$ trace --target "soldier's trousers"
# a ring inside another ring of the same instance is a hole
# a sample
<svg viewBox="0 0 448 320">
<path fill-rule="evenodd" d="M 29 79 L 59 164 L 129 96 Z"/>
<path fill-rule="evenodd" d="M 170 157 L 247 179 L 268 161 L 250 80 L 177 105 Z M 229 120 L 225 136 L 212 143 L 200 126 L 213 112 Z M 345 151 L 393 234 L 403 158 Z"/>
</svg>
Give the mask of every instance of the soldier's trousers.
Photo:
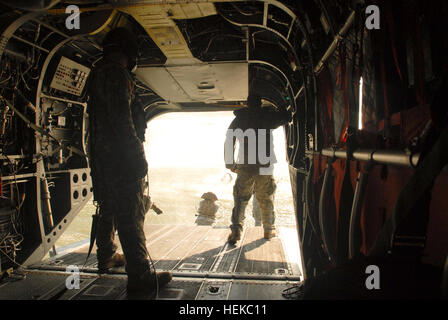
<svg viewBox="0 0 448 320">
<path fill-rule="evenodd" d="M 115 252 L 117 248 L 114 243 L 115 231 L 117 231 L 126 261 L 126 269 L 128 276 L 138 276 L 149 269 L 148 251 L 146 245 L 146 240 L 144 232 L 145 207 L 143 195 L 143 185 L 141 180 L 124 185 L 111 182 L 105 183 L 107 192 L 100 203 L 100 216 L 97 227 L 97 254 L 98 260 L 110 258 Z"/>
<path fill-rule="evenodd" d="M 261 212 L 261 218 L 264 230 L 269 231 L 275 229 L 274 198 L 274 194 L 276 189 L 276 185 L 272 175 L 259 175 L 258 172 L 254 173 L 247 170 L 239 169 L 233 191 L 234 199 L 234 206 L 231 219 L 232 225 L 230 226 L 232 230 L 241 231 L 243 228 L 245 217 L 245 210 L 251 197 L 254 192 Z"/>
<path fill-rule="evenodd" d="M 261 226 L 261 211 L 257 201 L 255 193 L 253 195 L 252 206 L 253 204 L 252 214 L 255 221 L 255 226 Z"/>
</svg>

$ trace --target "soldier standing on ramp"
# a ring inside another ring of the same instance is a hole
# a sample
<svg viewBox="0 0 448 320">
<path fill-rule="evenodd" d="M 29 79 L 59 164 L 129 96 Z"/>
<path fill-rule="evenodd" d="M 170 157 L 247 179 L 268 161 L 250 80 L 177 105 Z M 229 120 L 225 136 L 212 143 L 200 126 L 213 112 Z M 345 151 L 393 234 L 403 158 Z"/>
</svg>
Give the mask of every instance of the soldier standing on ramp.
<svg viewBox="0 0 448 320">
<path fill-rule="evenodd" d="M 111 268 L 126 264 L 128 279 L 127 289 L 129 294 L 137 293 L 151 294 L 171 280 L 171 274 L 166 272 L 157 273 L 151 269 L 143 226 L 146 212 L 143 190 L 143 180 L 147 173 L 147 164 L 142 142 L 136 130 L 132 112 L 133 82 L 130 71 L 136 64 L 138 48 L 136 37 L 125 28 L 117 28 L 107 34 L 103 43 L 103 58 L 93 69 L 89 81 L 89 101 L 88 105 L 90 136 L 90 161 L 95 200 L 100 208 L 96 231 L 98 267 L 100 273 L 106 272 Z M 117 253 L 114 241 L 116 227 L 125 257 Z"/>
<path fill-rule="evenodd" d="M 289 116 L 286 111 L 274 111 L 261 107 L 261 100 L 260 96 L 252 94 L 248 96 L 248 107 L 234 111 L 235 118 L 228 128 L 225 145 L 225 167 L 238 174 L 233 190 L 234 200 L 234 206 L 231 219 L 231 233 L 228 238 L 229 244 L 235 244 L 241 237 L 245 215 L 245 209 L 254 191 L 261 211 L 261 217 L 264 230 L 264 238 L 269 239 L 275 236 L 275 220 L 273 204 L 273 199 L 276 186 L 273 176 L 273 165 L 276 161 L 274 152 L 272 131 L 288 122 Z M 236 164 L 234 158 L 235 147 L 237 138 L 239 143 L 239 150 Z"/>
</svg>

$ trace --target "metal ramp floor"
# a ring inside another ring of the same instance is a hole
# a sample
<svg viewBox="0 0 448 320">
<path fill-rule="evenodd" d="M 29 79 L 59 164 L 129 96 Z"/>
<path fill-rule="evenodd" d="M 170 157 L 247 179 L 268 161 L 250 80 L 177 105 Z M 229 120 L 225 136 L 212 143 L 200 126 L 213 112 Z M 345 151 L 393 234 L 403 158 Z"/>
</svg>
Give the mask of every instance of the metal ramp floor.
<svg viewBox="0 0 448 320">
<path fill-rule="evenodd" d="M 235 245 L 231 245 L 226 242 L 229 232 L 229 228 L 215 228 L 210 226 L 162 225 L 147 225 L 145 229 L 148 249 L 157 271 L 167 270 L 172 272 L 173 280 L 159 292 L 157 299 L 166 300 L 283 300 L 282 292 L 300 281 L 300 269 L 297 255 L 299 248 L 294 228 L 278 228 L 278 236 L 270 240 L 263 239 L 263 227 L 249 227 L 244 230 L 241 240 Z M 23 280 L 19 277 L 0 284 L 0 299 L 114 300 L 126 299 L 126 276 L 124 268 L 116 268 L 111 274 L 97 275 L 97 264 L 95 251 L 85 263 L 88 247 L 88 243 L 70 252 L 64 253 L 26 268 Z M 80 271 L 80 285 L 78 289 L 68 290 L 65 283 L 70 274 L 68 270 L 74 267 Z"/>
</svg>

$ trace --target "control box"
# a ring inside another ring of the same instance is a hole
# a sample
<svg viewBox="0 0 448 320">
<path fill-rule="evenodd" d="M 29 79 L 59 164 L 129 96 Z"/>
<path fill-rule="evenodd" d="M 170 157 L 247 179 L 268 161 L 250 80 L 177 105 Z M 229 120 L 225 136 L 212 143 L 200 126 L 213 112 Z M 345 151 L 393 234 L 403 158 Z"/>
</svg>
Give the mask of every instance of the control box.
<svg viewBox="0 0 448 320">
<path fill-rule="evenodd" d="M 72 60 L 65 57 L 62 57 L 59 63 L 50 85 L 51 88 L 59 90 L 73 95 L 80 96 L 82 93 L 84 88 L 87 81 L 88 76 L 90 72 L 90 68 L 82 65 Z"/>
</svg>

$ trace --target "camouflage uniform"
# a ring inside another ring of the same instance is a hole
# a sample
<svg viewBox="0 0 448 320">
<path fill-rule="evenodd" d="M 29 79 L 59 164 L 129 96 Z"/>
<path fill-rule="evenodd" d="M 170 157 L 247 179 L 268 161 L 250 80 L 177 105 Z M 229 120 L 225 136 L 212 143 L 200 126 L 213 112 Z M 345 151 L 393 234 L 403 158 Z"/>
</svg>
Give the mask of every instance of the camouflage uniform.
<svg viewBox="0 0 448 320">
<path fill-rule="evenodd" d="M 126 258 L 126 270 L 128 274 L 138 276 L 149 270 L 148 254 L 146 246 L 146 240 L 143 228 L 145 215 L 145 205 L 143 197 L 143 179 L 147 173 L 147 164 L 142 143 L 137 134 L 131 109 L 133 82 L 130 73 L 121 65 L 105 58 L 93 69 L 89 82 L 89 101 L 88 108 L 90 127 L 90 161 L 94 191 L 94 197 L 99 205 L 99 218 L 97 230 L 97 252 L 98 260 L 110 258 L 117 250 L 114 240 L 115 227 L 117 229 L 124 254 Z"/>
<path fill-rule="evenodd" d="M 251 108 L 246 108 L 233 111 L 236 117 L 230 125 L 228 129 L 233 130 L 240 129 L 244 131 L 248 129 L 264 129 L 268 132 L 266 136 L 267 152 L 270 157 L 270 162 L 266 164 L 261 164 L 258 158 L 258 135 L 256 145 L 257 154 L 256 163 L 251 164 L 248 160 L 247 150 L 249 149 L 246 140 L 244 146 L 245 153 L 243 161 L 238 161 L 238 164 L 232 163 L 226 163 L 227 169 L 237 169 L 237 178 L 235 183 L 233 192 L 234 200 L 234 206 L 231 219 L 231 227 L 232 232 L 241 232 L 243 228 L 245 217 L 245 210 L 249 200 L 254 192 L 261 212 L 261 220 L 266 233 L 275 229 L 275 220 L 273 199 L 276 188 L 275 181 L 272 174 L 260 174 L 260 168 L 264 168 L 271 167 L 276 161 L 273 151 L 273 139 L 271 130 L 277 128 L 281 125 L 286 124 L 289 119 L 287 112 L 278 112 L 270 110 L 266 108 L 255 109 Z M 231 138 L 228 134 L 226 141 L 227 144 Z M 235 138 L 233 138 L 233 146 L 235 146 Z"/>
<path fill-rule="evenodd" d="M 255 222 L 255 226 L 261 226 L 262 224 L 261 215 L 261 211 L 258 202 L 256 198 L 255 192 L 254 192 L 252 200 L 252 207 L 253 205 L 252 214 Z"/>
<path fill-rule="evenodd" d="M 252 214 L 255 222 L 255 226 L 261 226 L 262 224 L 261 212 L 256 196 L 255 191 L 252 199 L 253 199 L 252 203 L 253 207 Z M 274 198 L 273 198 L 275 201 L 275 194 L 274 192 Z"/>
<path fill-rule="evenodd" d="M 241 231 L 243 227 L 245 218 L 245 210 L 250 199 L 255 189 L 254 195 L 259 205 L 262 225 L 265 231 L 270 231 L 275 229 L 274 201 L 274 195 L 276 188 L 275 180 L 272 175 L 261 175 L 255 172 L 245 169 L 239 169 L 233 191 L 234 201 L 234 209 L 233 207 L 231 222 L 232 222 L 231 229 L 236 229 L 237 231 Z"/>
</svg>

